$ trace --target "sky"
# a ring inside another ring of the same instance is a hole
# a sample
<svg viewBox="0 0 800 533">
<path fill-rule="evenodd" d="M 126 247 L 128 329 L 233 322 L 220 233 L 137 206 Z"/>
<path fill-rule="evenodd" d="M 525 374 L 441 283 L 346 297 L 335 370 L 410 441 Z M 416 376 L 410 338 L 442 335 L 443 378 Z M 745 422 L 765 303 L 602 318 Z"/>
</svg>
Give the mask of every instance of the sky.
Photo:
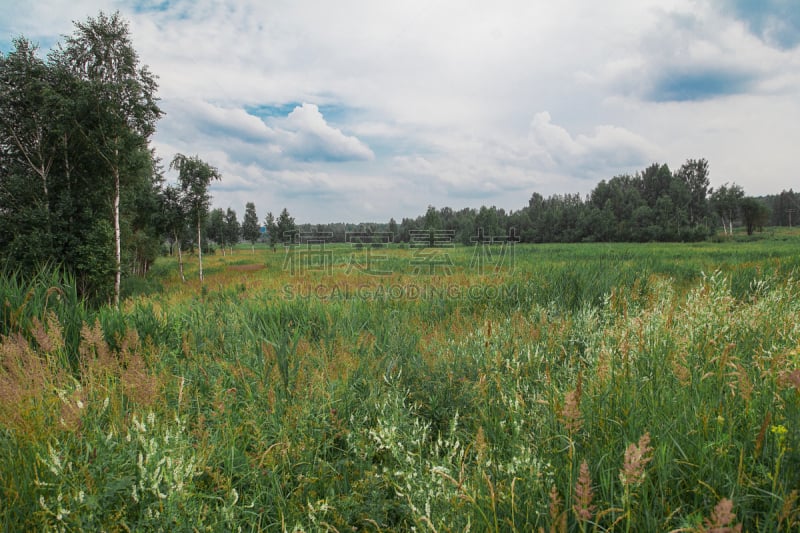
<svg viewBox="0 0 800 533">
<path fill-rule="evenodd" d="M 140 59 L 158 76 L 160 105 L 165 113 L 152 140 L 157 153 L 166 163 L 177 153 L 196 155 L 219 169 L 224 179 L 211 185 L 214 207 L 232 207 L 242 218 L 245 202 L 254 202 L 260 218 L 287 208 L 299 223 L 378 222 L 422 215 L 429 205 L 454 208 L 492 206 L 514 211 L 526 206 L 531 194 L 589 193 L 600 180 L 640 171 L 656 161 L 676 169 L 689 158 L 709 160 L 712 187 L 735 182 L 753 196 L 800 188 L 797 157 L 800 134 L 800 0 L 402 0 L 72 0 L 0 1 L 0 51 L 9 52 L 13 37 L 23 35 L 39 43 L 43 53 L 73 31 L 73 22 L 118 10 L 129 21 L 132 41 Z"/>
</svg>

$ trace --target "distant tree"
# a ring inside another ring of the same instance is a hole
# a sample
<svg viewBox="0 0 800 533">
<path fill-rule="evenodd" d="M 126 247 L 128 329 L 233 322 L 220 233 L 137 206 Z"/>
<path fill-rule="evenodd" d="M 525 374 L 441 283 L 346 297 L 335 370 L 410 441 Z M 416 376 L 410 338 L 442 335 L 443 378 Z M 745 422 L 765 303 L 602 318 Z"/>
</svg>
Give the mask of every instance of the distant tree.
<svg viewBox="0 0 800 533">
<path fill-rule="evenodd" d="M 269 244 L 273 251 L 273 253 L 276 249 L 276 246 L 279 241 L 278 233 L 278 229 L 276 223 L 275 218 L 272 212 L 268 212 L 265 219 L 265 227 Z"/>
<path fill-rule="evenodd" d="M 709 192 L 710 181 L 709 176 L 708 161 L 702 158 L 698 160 L 689 159 L 675 173 L 675 177 L 679 179 L 685 184 L 689 194 L 688 213 L 689 224 L 693 226 L 703 223 L 709 212 L 707 196 Z"/>
<path fill-rule="evenodd" d="M 740 207 L 742 218 L 747 231 L 748 235 L 752 235 L 756 229 L 763 230 L 763 226 L 769 222 L 770 215 L 770 211 L 767 205 L 761 200 L 751 197 L 746 197 L 741 200 Z"/>
<path fill-rule="evenodd" d="M 407 243 L 410 241 L 411 231 L 417 229 L 417 225 L 415 221 L 410 218 L 404 217 L 401 221 L 399 228 L 399 232 L 398 236 L 397 241 Z"/>
<path fill-rule="evenodd" d="M 205 233 L 206 239 L 214 242 L 221 250 L 224 257 L 226 251 L 225 246 L 226 242 L 225 211 L 221 208 L 215 208 L 209 212 L 206 222 Z"/>
<path fill-rule="evenodd" d="M 216 168 L 204 162 L 197 156 L 190 157 L 177 153 L 170 164 L 170 168 L 178 171 L 178 177 L 182 193 L 185 199 L 189 214 L 196 223 L 199 267 L 199 279 L 203 283 L 201 230 L 203 222 L 207 215 L 210 202 L 210 196 L 208 189 L 212 180 L 221 180 L 221 175 Z"/>
<path fill-rule="evenodd" d="M 424 225 L 425 229 L 436 230 L 442 228 L 442 222 L 439 213 L 435 207 L 429 204 L 424 219 Z"/>
<path fill-rule="evenodd" d="M 398 225 L 394 218 L 390 218 L 388 225 L 388 230 L 391 235 L 392 240 L 393 242 L 397 240 L 398 236 Z"/>
<path fill-rule="evenodd" d="M 494 206 L 488 208 L 485 206 L 481 206 L 474 220 L 475 231 L 481 230 L 485 237 L 498 237 L 504 235 L 505 233 L 499 222 L 498 209 Z"/>
<path fill-rule="evenodd" d="M 260 229 L 255 206 L 253 202 L 248 202 L 246 205 L 246 209 L 241 229 L 243 239 L 251 243 L 252 253 L 255 253 L 254 245 L 260 236 Z"/>
<path fill-rule="evenodd" d="M 163 177 L 158 158 L 144 151 L 139 151 L 134 154 L 143 160 L 137 165 L 139 172 L 133 175 L 121 198 L 121 217 L 122 257 L 127 272 L 134 275 L 145 276 L 161 251 L 163 231 L 160 207 L 163 182 Z"/>
<path fill-rule="evenodd" d="M 797 226 L 800 221 L 800 193 L 796 193 L 791 189 L 781 191 L 780 195 L 774 195 L 767 197 L 769 206 L 772 212 L 771 225 L 782 226 Z"/>
<path fill-rule="evenodd" d="M 744 196 L 744 192 L 742 188 L 734 183 L 729 186 L 726 184 L 711 192 L 711 201 L 715 211 L 719 215 L 722 222 L 724 233 L 733 235 L 733 221 L 738 218 L 741 200 Z"/>
<path fill-rule="evenodd" d="M 442 221 L 438 211 L 433 205 L 429 205 L 423 220 L 424 229 L 428 231 L 428 246 L 433 247 L 435 246 L 436 236 L 436 231 L 442 229 Z"/>
<path fill-rule="evenodd" d="M 281 212 L 276 223 L 276 232 L 279 242 L 284 243 L 289 242 L 293 239 L 293 235 L 296 230 L 296 226 L 294 218 L 290 216 L 288 211 L 285 207 Z"/>
<path fill-rule="evenodd" d="M 633 180 L 631 185 L 638 185 L 641 193 L 641 197 L 645 200 L 648 206 L 653 209 L 661 196 L 669 195 L 670 187 L 673 178 L 668 166 L 664 165 L 653 164 L 642 172 L 638 177 L 638 180 Z"/>
<path fill-rule="evenodd" d="M 229 247 L 231 255 L 233 254 L 233 246 L 239 242 L 241 234 L 241 227 L 238 221 L 236 212 L 229 207 L 226 212 L 225 217 L 225 227 L 224 231 L 225 237 L 225 241 Z"/>
<path fill-rule="evenodd" d="M 182 257 L 182 245 L 188 225 L 187 208 L 185 201 L 179 188 L 171 186 L 167 186 L 163 191 L 161 198 L 162 200 L 162 218 L 165 231 L 170 242 L 170 255 L 174 245 L 177 249 L 179 266 L 179 270 L 182 281 L 185 281 L 184 269 Z"/>
</svg>

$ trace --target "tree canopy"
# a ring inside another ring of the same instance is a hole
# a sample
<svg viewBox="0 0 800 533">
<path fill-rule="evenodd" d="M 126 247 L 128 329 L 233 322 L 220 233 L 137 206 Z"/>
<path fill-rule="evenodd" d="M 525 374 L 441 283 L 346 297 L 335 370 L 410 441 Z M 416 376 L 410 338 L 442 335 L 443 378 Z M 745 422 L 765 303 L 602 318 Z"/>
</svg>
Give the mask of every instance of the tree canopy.
<svg viewBox="0 0 800 533">
<path fill-rule="evenodd" d="M 12 262 L 22 274 L 35 272 L 42 263 L 57 263 L 76 276 L 81 294 L 94 301 L 119 301 L 122 273 L 145 273 L 158 251 L 158 221 L 147 214 L 154 212 L 161 180 L 157 163 L 148 143 L 161 112 L 157 104 L 155 79 L 145 67 L 140 66 L 125 22 L 117 12 L 111 16 L 101 15 L 76 24 L 74 33 L 44 59 L 40 58 L 37 47 L 24 38 L 15 39 L 13 48 L 6 56 L 0 55 L 0 152 L 3 156 L 0 173 L 0 256 Z"/>
</svg>

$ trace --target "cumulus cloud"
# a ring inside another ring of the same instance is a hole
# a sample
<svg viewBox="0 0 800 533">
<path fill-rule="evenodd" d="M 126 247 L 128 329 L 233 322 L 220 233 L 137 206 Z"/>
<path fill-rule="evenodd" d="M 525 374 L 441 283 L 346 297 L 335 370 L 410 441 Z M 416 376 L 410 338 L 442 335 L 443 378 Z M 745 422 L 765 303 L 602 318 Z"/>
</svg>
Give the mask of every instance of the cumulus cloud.
<svg viewBox="0 0 800 533">
<path fill-rule="evenodd" d="M 328 124 L 317 105 L 305 103 L 295 107 L 286 117 L 271 117 L 269 126 L 265 121 L 241 108 L 223 107 L 199 100 L 167 100 L 163 106 L 167 114 L 160 129 L 170 136 L 182 138 L 184 144 L 207 147 L 211 143 L 216 148 L 223 147 L 228 153 L 248 162 L 258 162 L 269 167 L 277 165 L 290 166 L 294 163 L 320 161 L 337 162 L 371 160 L 375 157 L 370 148 L 356 137 L 346 135 L 339 129 Z"/>
<path fill-rule="evenodd" d="M 305 103 L 293 110 L 282 124 L 282 138 L 280 142 L 284 147 L 285 152 L 293 157 L 307 161 L 329 161 L 370 160 L 374 158 L 374 154 L 368 146 L 355 137 L 345 135 L 340 129 L 332 127 L 326 122 L 317 105 Z"/>
<path fill-rule="evenodd" d="M 655 160 L 662 155 L 656 146 L 642 137 L 622 127 L 607 125 L 596 126 L 591 134 L 573 135 L 563 127 L 553 123 L 549 112 L 545 111 L 536 114 L 531 123 L 529 136 L 532 146 L 533 156 L 544 164 L 565 174 L 583 178 L 595 178 L 611 173 L 615 173 L 641 167 Z"/>
<path fill-rule="evenodd" d="M 232 107 L 221 107 L 208 102 L 196 99 L 171 99 L 163 102 L 162 106 L 167 114 L 169 126 L 182 125 L 185 133 L 192 131 L 199 134 L 228 137 L 254 143 L 273 142 L 277 134 L 257 117 L 247 113 L 244 109 Z"/>
</svg>

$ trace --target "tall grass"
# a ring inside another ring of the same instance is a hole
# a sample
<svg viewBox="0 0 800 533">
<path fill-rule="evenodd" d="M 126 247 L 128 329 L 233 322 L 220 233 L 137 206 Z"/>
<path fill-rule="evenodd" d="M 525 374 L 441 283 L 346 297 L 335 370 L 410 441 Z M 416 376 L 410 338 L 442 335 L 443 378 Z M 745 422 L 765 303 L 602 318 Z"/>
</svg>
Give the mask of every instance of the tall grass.
<svg viewBox="0 0 800 533">
<path fill-rule="evenodd" d="M 348 249 L 338 250 L 332 274 L 284 272 L 280 254 L 210 257 L 206 292 L 178 281 L 165 261 L 162 292 L 128 299 L 121 309 L 89 311 L 69 295 L 69 280 L 46 275 L 29 283 L 5 275 L 0 288 L 4 309 L 0 347 L 0 523 L 5 530 L 211 530 L 528 531 L 735 531 L 787 531 L 800 527 L 800 298 L 800 286 L 792 274 L 798 261 L 783 244 L 758 242 L 683 247 L 561 246 L 519 248 L 514 270 L 487 274 L 470 271 L 468 250 L 455 249 L 450 274 L 422 277 L 402 270 L 408 250 L 387 250 L 398 271 L 384 277 L 344 273 Z M 420 293 L 391 293 L 389 287 L 413 287 Z M 306 295 L 301 288 L 321 285 L 324 290 Z M 264 268 L 236 269 L 248 260 Z"/>
</svg>

